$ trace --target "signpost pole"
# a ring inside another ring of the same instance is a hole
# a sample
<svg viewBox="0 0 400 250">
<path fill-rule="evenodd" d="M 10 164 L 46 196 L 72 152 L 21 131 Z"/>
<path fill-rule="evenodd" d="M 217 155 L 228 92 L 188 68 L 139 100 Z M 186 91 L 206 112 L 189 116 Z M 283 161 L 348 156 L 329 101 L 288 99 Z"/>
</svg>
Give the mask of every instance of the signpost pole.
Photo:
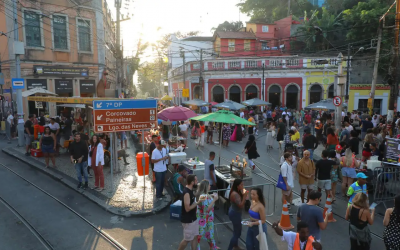
<svg viewBox="0 0 400 250">
<path fill-rule="evenodd" d="M 142 130 L 142 137 L 141 135 L 142 139 L 142 161 L 143 173 L 144 189 L 145 191 L 145 185 L 146 187 L 145 182 L 146 184 L 145 179 L 146 176 L 145 171 L 145 145 L 144 141 L 145 139 L 144 130 Z M 150 158 L 149 161 L 151 160 Z"/>
<path fill-rule="evenodd" d="M 112 140 L 110 153 L 111 155 L 110 165 L 111 181 L 111 192 L 115 191 L 114 190 L 113 179 L 113 170 L 115 162 L 116 157 L 115 152 L 116 138 L 116 133 L 111 133 L 111 142 Z"/>
</svg>

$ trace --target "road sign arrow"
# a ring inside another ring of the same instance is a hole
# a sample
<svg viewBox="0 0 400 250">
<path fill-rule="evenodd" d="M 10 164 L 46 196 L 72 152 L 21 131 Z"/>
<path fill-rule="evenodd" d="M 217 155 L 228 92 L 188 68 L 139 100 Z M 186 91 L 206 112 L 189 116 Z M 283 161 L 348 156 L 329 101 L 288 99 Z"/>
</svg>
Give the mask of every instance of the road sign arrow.
<svg viewBox="0 0 400 250">
<path fill-rule="evenodd" d="M 101 108 L 102 107 L 102 103 L 101 102 L 96 104 L 96 108 Z"/>
<path fill-rule="evenodd" d="M 103 115 L 99 115 L 98 117 L 97 115 L 97 120 L 102 120 L 100 119 L 104 116 Z"/>
</svg>

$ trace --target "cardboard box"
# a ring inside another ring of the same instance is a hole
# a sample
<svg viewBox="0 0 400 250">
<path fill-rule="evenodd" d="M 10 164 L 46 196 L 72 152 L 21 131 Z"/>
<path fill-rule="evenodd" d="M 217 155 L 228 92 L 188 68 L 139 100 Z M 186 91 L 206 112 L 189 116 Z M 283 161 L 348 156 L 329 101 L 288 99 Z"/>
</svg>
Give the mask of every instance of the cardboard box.
<svg viewBox="0 0 400 250">
<path fill-rule="evenodd" d="M 186 160 L 187 154 L 183 152 L 177 152 L 173 153 L 169 153 L 169 155 L 171 162 L 169 163 L 174 164 L 180 164 Z"/>
</svg>

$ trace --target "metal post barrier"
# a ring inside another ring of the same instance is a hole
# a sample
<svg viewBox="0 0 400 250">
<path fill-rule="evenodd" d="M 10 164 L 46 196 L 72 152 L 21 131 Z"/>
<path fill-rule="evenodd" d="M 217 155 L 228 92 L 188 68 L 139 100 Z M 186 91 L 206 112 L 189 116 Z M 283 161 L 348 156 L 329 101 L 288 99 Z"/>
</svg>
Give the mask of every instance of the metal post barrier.
<svg viewBox="0 0 400 250">
<path fill-rule="evenodd" d="M 386 165 L 388 166 L 379 167 L 375 168 L 373 172 L 374 175 L 373 180 L 374 198 L 374 202 L 379 203 L 383 203 L 386 208 L 385 202 L 392 201 L 399 192 L 400 190 L 400 182 L 399 184 L 400 176 L 400 169 L 398 166 L 394 166 Z"/>
</svg>

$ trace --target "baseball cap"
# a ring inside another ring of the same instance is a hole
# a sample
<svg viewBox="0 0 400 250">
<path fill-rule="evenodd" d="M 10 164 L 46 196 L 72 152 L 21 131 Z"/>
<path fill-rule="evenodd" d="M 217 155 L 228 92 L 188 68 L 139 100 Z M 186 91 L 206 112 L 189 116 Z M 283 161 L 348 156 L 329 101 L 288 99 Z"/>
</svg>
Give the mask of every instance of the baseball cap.
<svg viewBox="0 0 400 250">
<path fill-rule="evenodd" d="M 368 177 L 363 173 L 359 173 L 356 175 L 356 179 L 357 178 L 367 179 Z"/>
<path fill-rule="evenodd" d="M 336 145 L 335 149 L 338 151 L 342 150 L 342 146 L 338 144 L 339 145 Z"/>
</svg>

